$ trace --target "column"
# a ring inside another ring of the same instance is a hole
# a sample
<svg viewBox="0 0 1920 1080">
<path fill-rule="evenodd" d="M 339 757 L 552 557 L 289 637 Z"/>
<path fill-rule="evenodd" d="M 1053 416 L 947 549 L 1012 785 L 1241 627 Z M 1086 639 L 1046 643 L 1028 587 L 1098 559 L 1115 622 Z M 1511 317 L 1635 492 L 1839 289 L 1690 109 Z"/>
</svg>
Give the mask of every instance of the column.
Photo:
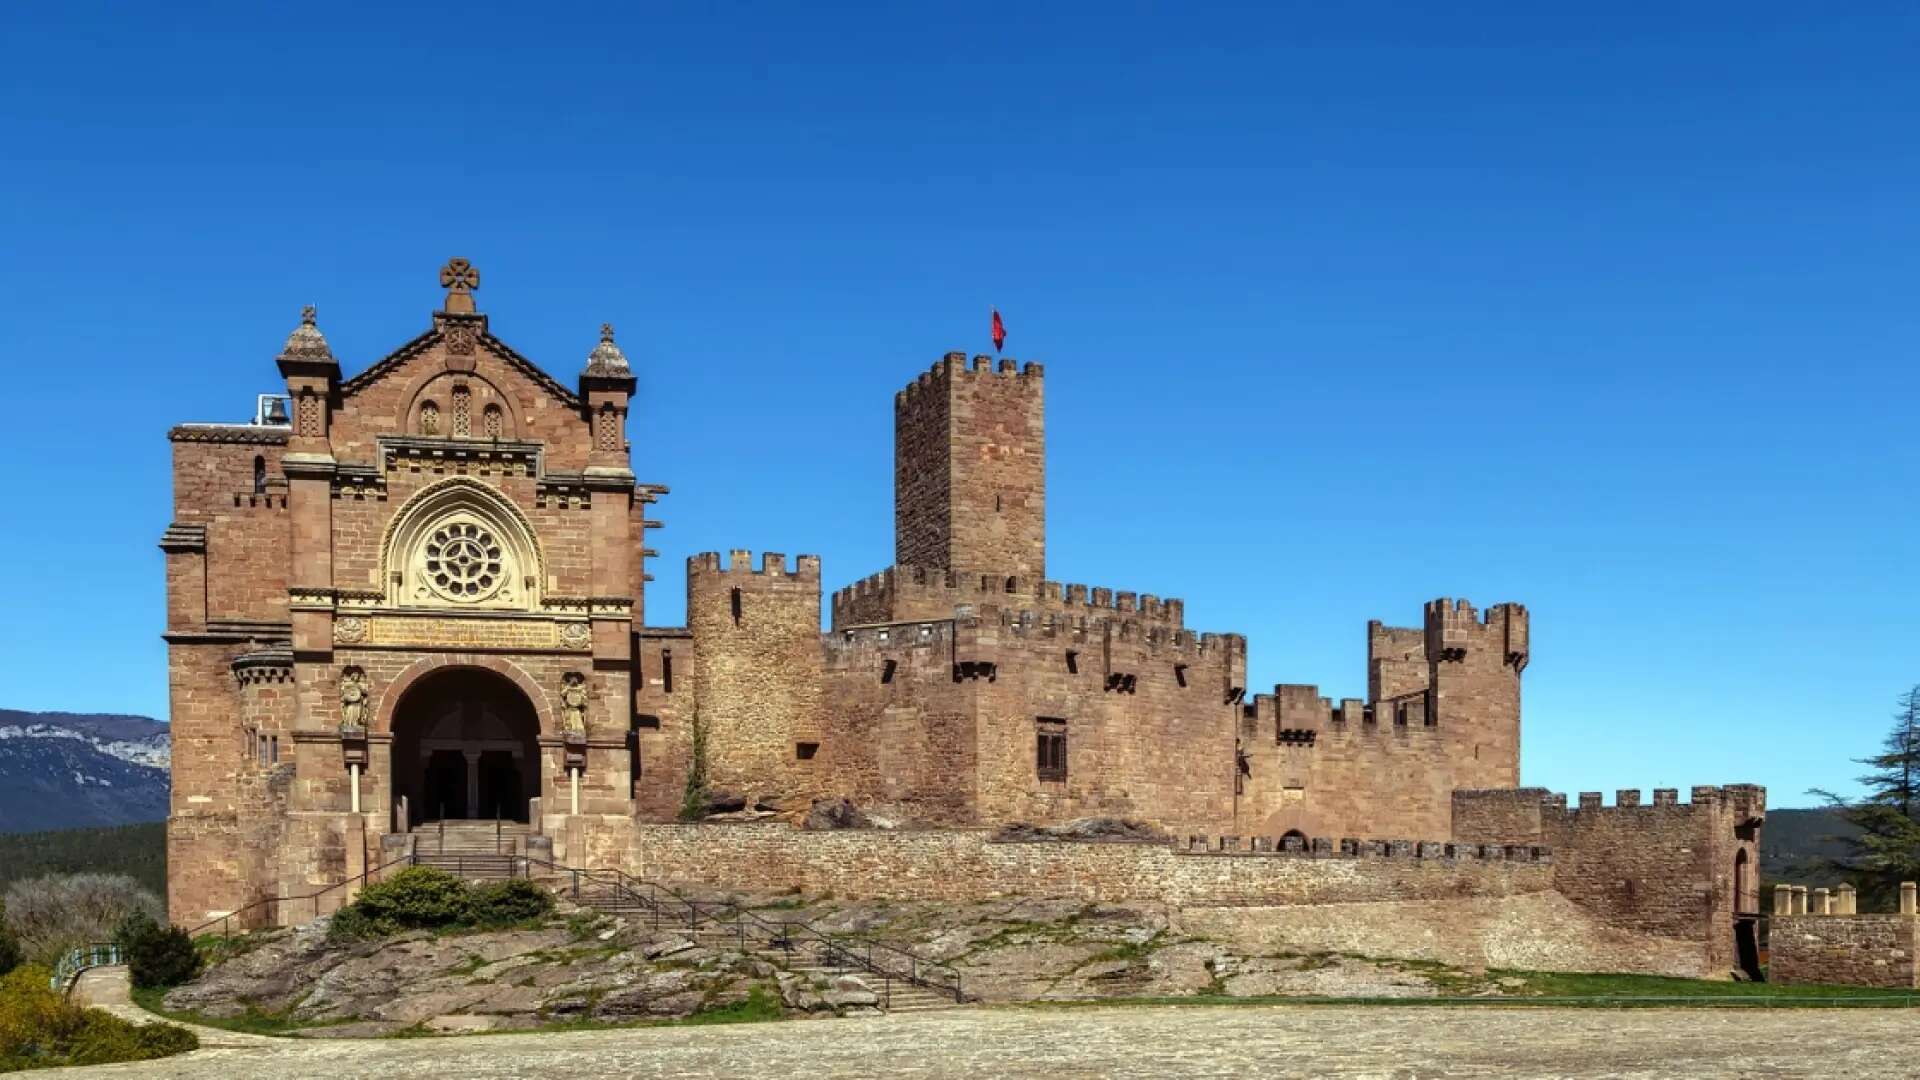
<svg viewBox="0 0 1920 1080">
<path fill-rule="evenodd" d="M 463 750 L 463 755 L 466 762 L 466 817 L 473 818 L 479 816 L 479 770 L 480 750 Z"/>
<path fill-rule="evenodd" d="M 1792 886 L 1787 884 L 1777 884 L 1774 893 L 1773 914 L 1777 916 L 1783 916 L 1792 914 Z"/>
<path fill-rule="evenodd" d="M 1857 914 L 1857 897 L 1855 888 L 1850 884 L 1842 883 L 1837 890 L 1837 896 L 1836 913 L 1842 915 L 1852 915 Z"/>
<path fill-rule="evenodd" d="M 1920 914 L 1920 898 L 1916 894 L 1916 884 L 1912 882 L 1902 882 L 1900 889 L 1900 913 L 1904 915 Z"/>
<path fill-rule="evenodd" d="M 1817 887 L 1813 891 L 1812 914 L 1827 915 L 1832 915 L 1831 900 L 1831 895 L 1828 889 L 1824 887 Z"/>
</svg>

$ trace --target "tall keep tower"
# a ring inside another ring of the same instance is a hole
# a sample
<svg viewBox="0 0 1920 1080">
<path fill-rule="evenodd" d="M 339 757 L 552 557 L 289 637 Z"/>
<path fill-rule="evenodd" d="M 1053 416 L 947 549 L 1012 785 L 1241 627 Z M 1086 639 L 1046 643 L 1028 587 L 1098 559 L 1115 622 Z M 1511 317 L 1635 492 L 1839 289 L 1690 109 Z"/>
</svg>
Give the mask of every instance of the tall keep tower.
<svg viewBox="0 0 1920 1080">
<path fill-rule="evenodd" d="M 1045 577 L 1043 368 L 1035 362 L 1020 368 L 1012 360 L 975 356 L 970 368 L 964 353 L 953 352 L 895 396 L 896 563 L 908 566 L 997 572 L 1037 580 Z"/>
</svg>

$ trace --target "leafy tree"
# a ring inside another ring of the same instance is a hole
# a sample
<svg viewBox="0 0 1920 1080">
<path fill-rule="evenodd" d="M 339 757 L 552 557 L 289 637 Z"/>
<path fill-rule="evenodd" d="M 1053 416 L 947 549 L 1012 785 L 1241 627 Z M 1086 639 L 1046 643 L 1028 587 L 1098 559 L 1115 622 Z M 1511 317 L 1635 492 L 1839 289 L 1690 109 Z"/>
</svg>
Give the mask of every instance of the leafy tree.
<svg viewBox="0 0 1920 1080">
<path fill-rule="evenodd" d="M 141 909 L 156 917 L 164 910 L 159 898 L 125 875 L 90 874 L 52 875 L 12 883 L 4 897 L 5 925 L 16 936 L 29 961 L 52 967 L 70 947 L 109 940 L 115 930 L 130 912 Z"/>
<path fill-rule="evenodd" d="M 199 971 L 200 958 L 192 940 L 185 930 L 174 926 L 161 927 L 146 911 L 136 909 L 127 916 L 116 930 L 114 938 L 127 962 L 132 983 L 141 988 L 176 986 L 190 979 Z"/>
<path fill-rule="evenodd" d="M 1844 818 L 1861 830 L 1858 836 L 1845 839 L 1849 853 L 1832 861 L 1833 868 L 1846 875 L 1859 889 L 1862 906 L 1888 907 L 1897 899 L 1900 882 L 1920 881 L 1920 684 L 1899 696 L 1892 726 L 1879 753 L 1857 761 L 1870 769 L 1858 779 L 1867 794 L 1851 803 L 1829 792 L 1818 791 Z"/>
</svg>

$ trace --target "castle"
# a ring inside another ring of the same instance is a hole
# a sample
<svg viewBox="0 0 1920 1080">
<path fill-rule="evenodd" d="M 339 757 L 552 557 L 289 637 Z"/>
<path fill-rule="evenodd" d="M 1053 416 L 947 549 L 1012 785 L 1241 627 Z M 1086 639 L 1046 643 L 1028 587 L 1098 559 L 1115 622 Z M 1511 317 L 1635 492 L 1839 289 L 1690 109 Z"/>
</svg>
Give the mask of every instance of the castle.
<svg viewBox="0 0 1920 1080">
<path fill-rule="evenodd" d="M 1305 684 L 1248 695 L 1244 637 L 1188 630 L 1180 600 L 1047 578 L 1043 368 L 951 352 L 895 395 L 895 565 L 832 593 L 826 632 L 819 558 L 736 552 L 688 560 L 685 628 L 645 625 L 646 535 L 666 486 L 637 481 L 626 427 L 636 379 L 608 326 L 569 386 L 497 338 L 473 301 L 479 273 L 460 259 L 442 269 L 445 302 L 425 332 L 348 378 L 308 309 L 277 358 L 286 396 L 263 395 L 253 423 L 174 427 L 174 519 L 164 533 L 174 773 L 169 838 L 171 914 L 188 923 L 352 878 L 444 821 L 510 821 L 523 849 L 575 866 L 660 864 L 686 806 L 691 772 L 717 805 L 802 814 L 817 799 L 846 799 L 873 816 L 930 829 L 1061 822 L 1090 817 L 1135 819 L 1179 836 L 1261 837 L 1248 850 L 1319 850 L 1325 837 L 1405 837 L 1508 848 L 1573 835 L 1544 792 L 1519 788 L 1521 677 L 1530 657 L 1527 609 L 1432 600 L 1415 627 L 1368 625 L 1368 700 L 1330 701 Z M 1763 792 L 1707 788 L 1684 829 L 1709 881 L 1708 920 L 1750 910 L 1738 868 L 1753 858 Z"/>
</svg>

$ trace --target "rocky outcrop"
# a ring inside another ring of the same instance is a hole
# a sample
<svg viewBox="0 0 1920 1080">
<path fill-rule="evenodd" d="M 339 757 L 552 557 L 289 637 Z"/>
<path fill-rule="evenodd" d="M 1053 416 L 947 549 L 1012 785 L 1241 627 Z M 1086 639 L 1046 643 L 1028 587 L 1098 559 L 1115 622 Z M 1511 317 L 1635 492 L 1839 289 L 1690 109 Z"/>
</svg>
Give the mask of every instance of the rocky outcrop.
<svg viewBox="0 0 1920 1080">
<path fill-rule="evenodd" d="M 312 1035 L 377 1034 L 413 1028 L 447 1032 L 526 1028 L 575 1019 L 615 1021 L 682 1018 L 743 1003 L 758 989 L 772 1001 L 781 993 L 773 965 L 753 955 L 702 946 L 685 932 L 653 930 L 579 912 L 571 921 L 540 929 L 444 935 L 417 931 L 373 942 L 340 944 L 327 941 L 325 920 L 302 929 L 258 934 L 250 950 L 218 964 L 191 983 L 169 992 L 165 1007 L 220 1018 L 260 1012 L 310 1026 Z"/>
</svg>

